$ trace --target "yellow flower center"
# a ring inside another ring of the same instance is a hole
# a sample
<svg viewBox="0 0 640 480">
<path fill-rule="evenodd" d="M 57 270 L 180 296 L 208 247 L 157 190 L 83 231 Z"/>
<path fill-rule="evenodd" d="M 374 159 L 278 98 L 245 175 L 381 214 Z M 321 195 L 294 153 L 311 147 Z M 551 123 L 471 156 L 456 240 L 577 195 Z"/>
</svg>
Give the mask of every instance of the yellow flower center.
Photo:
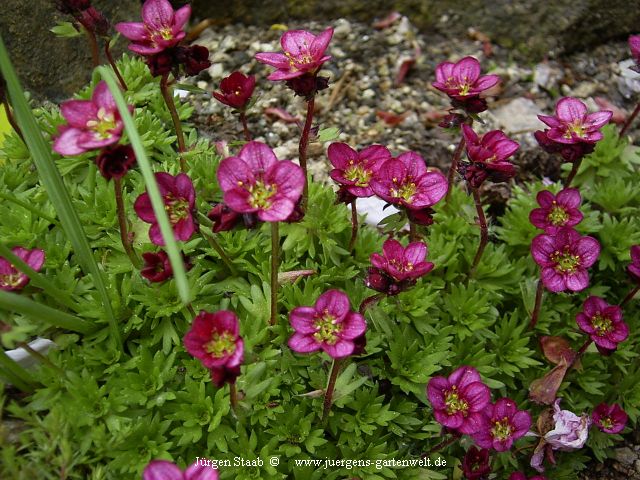
<svg viewBox="0 0 640 480">
<path fill-rule="evenodd" d="M 565 252 L 555 251 L 551 256 L 551 260 L 556 263 L 555 270 L 560 273 L 574 273 L 580 265 L 581 261 L 579 256 L 569 253 L 567 248 Z"/>
<path fill-rule="evenodd" d="M 169 218 L 171 224 L 174 225 L 178 223 L 181 220 L 188 217 L 189 213 L 189 203 L 184 199 L 176 199 L 172 194 L 168 194 L 165 198 L 166 199 L 165 210 Z"/>
<path fill-rule="evenodd" d="M 452 415 L 458 412 L 462 412 L 465 416 L 469 408 L 469 405 L 465 400 L 460 398 L 458 391 L 457 393 L 457 388 L 454 384 L 450 390 L 446 392 L 445 397 L 446 410 L 449 415 Z"/>
<path fill-rule="evenodd" d="M 98 111 L 97 116 L 97 120 L 92 120 L 88 121 L 86 126 L 93 131 L 98 139 L 102 140 L 110 138 L 112 135 L 112 131 L 116 128 L 117 124 L 115 116 L 112 112 L 107 112 L 102 106 Z"/>
<path fill-rule="evenodd" d="M 508 418 L 504 417 L 503 419 L 498 421 L 494 421 L 494 424 L 491 430 L 492 437 L 503 441 L 511 437 L 513 430 Z"/>
<path fill-rule="evenodd" d="M 347 180 L 355 182 L 356 186 L 361 187 L 367 187 L 369 183 L 372 173 L 370 170 L 366 170 L 360 165 L 350 165 L 345 171 L 344 176 Z M 353 161 L 350 161 L 350 164 L 353 164 Z"/>
<path fill-rule="evenodd" d="M 342 329 L 342 324 L 337 323 L 335 318 L 325 309 L 322 316 L 316 318 L 315 325 L 318 329 L 313 336 L 316 341 L 325 343 L 333 346 L 338 340 L 338 335 Z"/>
<path fill-rule="evenodd" d="M 583 138 L 585 134 L 585 130 L 583 126 L 580 121 L 581 120 L 576 120 L 576 121 L 568 125 L 566 130 L 564 134 L 564 138 L 571 139 L 574 135 L 579 138 Z"/>
<path fill-rule="evenodd" d="M 553 225 L 556 226 L 560 226 L 564 225 L 569 219 L 569 215 L 563 207 L 557 206 L 557 204 L 554 200 L 553 205 L 546 219 Z"/>
<path fill-rule="evenodd" d="M 173 33 L 171 28 L 167 27 L 166 27 L 159 31 L 159 32 L 162 39 L 167 40 L 171 40 L 173 37 Z"/>
<path fill-rule="evenodd" d="M 611 319 L 606 317 L 602 316 L 601 312 L 596 312 L 596 314 L 591 320 L 592 325 L 595 330 L 598 336 L 604 336 L 608 333 L 613 329 L 613 325 Z"/>
<path fill-rule="evenodd" d="M 22 279 L 22 275 L 18 272 L 16 273 L 5 275 L 0 275 L 0 285 L 4 285 L 10 287 L 17 287 Z"/>
<path fill-rule="evenodd" d="M 394 185 L 389 191 L 391 196 L 394 198 L 401 198 L 408 203 L 410 203 L 417 190 L 416 184 L 408 179 L 402 185 L 398 185 L 399 182 L 397 178 L 393 177 L 392 181 Z"/>
<path fill-rule="evenodd" d="M 277 185 L 273 184 L 266 184 L 262 181 L 258 181 L 247 190 L 251 193 L 251 196 L 249 202 L 253 208 L 266 209 L 270 207 L 272 203 L 270 199 L 277 193 Z M 242 182 L 238 182 L 240 187 Z"/>
<path fill-rule="evenodd" d="M 220 358 L 231 355 L 235 352 L 236 346 L 235 337 L 229 332 L 225 332 L 219 333 L 214 331 L 212 334 L 211 340 L 204 345 L 205 351 L 215 358 Z"/>
</svg>

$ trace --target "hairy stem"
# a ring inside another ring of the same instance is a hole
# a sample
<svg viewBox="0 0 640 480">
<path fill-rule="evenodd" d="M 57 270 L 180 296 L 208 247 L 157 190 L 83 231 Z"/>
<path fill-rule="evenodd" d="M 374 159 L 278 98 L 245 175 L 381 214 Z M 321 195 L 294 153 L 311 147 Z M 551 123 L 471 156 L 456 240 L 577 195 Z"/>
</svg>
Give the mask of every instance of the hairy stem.
<svg viewBox="0 0 640 480">
<path fill-rule="evenodd" d="M 186 172 L 186 163 L 183 154 L 186 150 L 184 136 L 181 124 L 174 100 L 172 92 L 168 84 L 168 73 L 163 75 L 162 74 L 160 85 L 161 92 L 170 113 L 176 132 L 178 144 L 179 159 L 182 172 Z"/>
<path fill-rule="evenodd" d="M 445 201 L 447 202 L 449 201 L 454 182 L 455 176 L 460 158 L 465 145 L 465 141 L 464 136 L 461 136 L 460 140 L 455 150 L 453 155 L 451 165 L 448 174 L 448 188 Z"/>
<path fill-rule="evenodd" d="M 410 242 L 414 242 L 419 240 L 419 236 L 417 230 L 417 225 L 411 221 L 409 219 L 409 240 Z"/>
<path fill-rule="evenodd" d="M 114 178 L 114 188 L 117 210 L 117 214 L 121 239 L 123 247 L 127 255 L 136 269 L 141 268 L 141 262 L 134 251 L 128 231 L 128 227 L 123 197 L 122 179 L 118 178 Z"/>
<path fill-rule="evenodd" d="M 272 245 L 271 252 L 271 276 L 270 280 L 271 284 L 271 289 L 270 325 L 275 325 L 277 321 L 277 308 L 278 286 L 279 248 L 279 226 L 278 222 L 271 222 L 271 241 Z"/>
<path fill-rule="evenodd" d="M 421 454 L 421 458 L 426 458 L 430 456 L 430 455 L 443 449 L 450 445 L 460 438 L 460 434 L 455 433 L 449 438 L 442 441 L 438 444 L 433 447 L 429 450 Z"/>
<path fill-rule="evenodd" d="M 315 96 L 312 96 L 307 102 L 307 111 L 302 133 L 299 144 L 299 162 L 304 174 L 304 185 L 301 205 L 303 210 L 305 212 L 308 198 L 307 162 L 307 152 L 309 140 L 309 136 L 312 124 L 315 105 Z"/>
<path fill-rule="evenodd" d="M 335 359 L 334 357 L 332 364 L 327 386 L 325 393 L 323 404 L 323 408 L 322 419 L 323 426 L 326 426 L 328 419 L 333 400 L 333 395 L 335 390 L 335 386 L 338 374 L 342 364 L 343 359 Z"/>
<path fill-rule="evenodd" d="M 127 92 L 128 88 L 124 79 L 121 74 L 113 57 L 110 50 L 110 44 L 109 39 L 105 40 L 105 45 L 104 49 L 105 55 L 115 74 L 124 92 Z"/>
<path fill-rule="evenodd" d="M 233 412 L 236 416 L 237 417 L 238 404 L 237 391 L 235 383 L 229 383 L 230 404 Z"/>
<path fill-rule="evenodd" d="M 242 124 L 243 128 L 244 136 L 246 141 L 249 142 L 253 139 L 252 138 L 249 130 L 248 125 L 246 114 L 243 110 L 240 113 L 240 120 Z"/>
<path fill-rule="evenodd" d="M 478 189 L 473 189 L 473 195 L 480 227 L 480 241 L 469 275 L 471 277 L 473 276 L 479 263 L 488 242 L 488 228 L 485 215 L 482 206 L 480 195 Z"/>
<path fill-rule="evenodd" d="M 94 68 L 100 66 L 99 50 L 97 40 L 95 34 L 91 29 L 87 28 L 83 25 L 86 36 L 89 43 Z"/>
<path fill-rule="evenodd" d="M 356 202 L 355 198 L 351 203 L 351 223 L 352 221 L 351 238 L 349 244 L 349 252 L 353 252 L 357 236 L 359 226 L 358 221 L 358 216 Z"/>
<path fill-rule="evenodd" d="M 564 188 L 568 188 L 572 182 L 578 171 L 582 161 L 582 158 L 580 158 L 573 162 L 572 168 L 564 184 Z"/>
<path fill-rule="evenodd" d="M 544 286 L 541 278 L 538 282 L 533 312 L 532 311 L 532 316 L 530 321 L 529 328 L 532 329 L 536 326 L 539 316 L 542 303 L 542 298 L 543 296 Z"/>
<path fill-rule="evenodd" d="M 627 303 L 633 299 L 636 294 L 640 289 L 640 285 L 638 285 L 630 290 L 629 292 L 624 298 L 620 304 L 621 307 L 626 305 Z"/>
<path fill-rule="evenodd" d="M 636 117 L 640 112 L 640 103 L 638 103 L 631 115 L 628 117 L 623 126 L 620 132 L 619 137 L 622 138 Z"/>
</svg>

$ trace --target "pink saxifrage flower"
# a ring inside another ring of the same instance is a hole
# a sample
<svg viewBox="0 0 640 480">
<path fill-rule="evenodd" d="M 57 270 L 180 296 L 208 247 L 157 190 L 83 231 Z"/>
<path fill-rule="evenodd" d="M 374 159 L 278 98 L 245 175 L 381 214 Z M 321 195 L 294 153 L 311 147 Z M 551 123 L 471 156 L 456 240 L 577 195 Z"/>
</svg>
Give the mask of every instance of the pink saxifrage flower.
<svg viewBox="0 0 640 480">
<path fill-rule="evenodd" d="M 446 194 L 448 189 L 447 179 L 440 172 L 428 171 L 423 158 L 415 152 L 406 152 L 395 158 L 391 158 L 380 165 L 370 182 L 370 186 L 376 195 L 390 203 L 402 206 L 413 210 L 417 210 L 432 206 L 439 202 Z"/>
<path fill-rule="evenodd" d="M 226 105 L 239 110 L 244 110 L 249 102 L 254 90 L 256 82 L 255 76 L 246 76 L 239 71 L 235 71 L 221 81 L 220 86 L 220 92 L 213 92 L 213 96 L 220 102 Z"/>
<path fill-rule="evenodd" d="M 224 193 L 224 203 L 233 210 L 240 213 L 256 213 L 260 220 L 269 222 L 284 221 L 291 215 L 302 193 L 304 182 L 304 175 L 301 168 L 296 164 L 288 160 L 279 161 L 271 149 L 264 143 L 253 141 L 243 146 L 237 157 L 233 156 L 225 159 L 221 162 L 217 174 L 218 181 Z"/>
<path fill-rule="evenodd" d="M 555 293 L 567 290 L 576 292 L 585 289 L 589 283 L 587 268 L 592 266 L 596 261 L 600 252 L 600 243 L 595 239 L 588 236 L 582 236 L 571 227 L 562 227 L 553 235 L 542 234 L 535 237 L 532 242 L 531 249 L 532 255 L 535 261 L 542 269 L 541 278 L 545 287 Z"/>
<path fill-rule="evenodd" d="M 628 420 L 628 416 L 624 410 L 616 403 L 609 405 L 605 403 L 601 403 L 592 411 L 592 422 L 602 431 L 611 434 L 616 434 L 623 431 Z"/>
<path fill-rule="evenodd" d="M 388 149 L 381 145 L 372 145 L 359 151 L 355 150 L 345 143 L 335 142 L 329 146 L 327 153 L 329 159 L 334 168 L 330 172 L 331 178 L 346 189 L 348 193 L 355 197 L 363 198 L 372 196 L 374 193 L 370 186 L 370 182 L 377 167 L 392 157 Z"/>
<path fill-rule="evenodd" d="M 99 149 L 116 143 L 120 140 L 123 129 L 123 124 L 114 99 L 104 81 L 100 81 L 94 89 L 91 100 L 70 100 L 62 103 L 60 107 L 62 115 L 67 121 L 67 125 L 59 127 L 60 134 L 54 141 L 53 150 L 61 155 L 70 156 L 79 155 L 88 151 Z"/>
<path fill-rule="evenodd" d="M 0 290 L 10 291 L 14 291 L 22 289 L 28 284 L 30 280 L 28 276 L 19 270 L 3 257 L 0 257 Z M 28 250 L 22 247 L 14 247 L 11 252 L 21 259 L 32 269 L 36 271 L 40 271 L 45 261 L 45 254 L 43 250 L 39 249 Z"/>
<path fill-rule="evenodd" d="M 473 434 L 472 436 L 476 443 L 483 448 L 492 448 L 499 452 L 502 452 L 510 449 L 514 441 L 524 436 L 530 428 L 532 420 L 528 411 L 518 410 L 516 403 L 512 400 L 508 398 L 501 398 L 493 405 L 489 405 L 484 411 L 487 422 L 485 426 Z"/>
<path fill-rule="evenodd" d="M 164 172 L 158 172 L 155 176 L 175 238 L 180 241 L 189 240 L 195 231 L 195 225 L 192 214 L 195 204 L 195 190 L 189 176 L 181 172 L 176 177 Z M 154 244 L 164 246 L 164 242 L 157 219 L 153 210 L 149 194 L 145 192 L 138 197 L 134 204 L 134 208 L 140 219 L 152 225 L 149 231 L 149 237 Z"/>
<path fill-rule="evenodd" d="M 427 386 L 427 396 L 434 410 L 435 419 L 445 427 L 455 429 L 464 434 L 471 434 L 476 432 L 487 423 L 483 413 L 490 402 L 490 392 L 488 387 L 483 383 L 477 370 L 468 366 L 461 366 L 447 377 L 437 376 L 430 379 Z"/>
<path fill-rule="evenodd" d="M 157 283 L 165 281 L 173 276 L 173 270 L 168 256 L 166 252 L 161 250 L 156 253 L 152 252 L 146 252 L 142 254 L 144 264 L 140 272 L 143 277 L 153 283 Z M 183 254 L 183 260 L 186 270 L 191 270 L 192 265 L 187 257 Z"/>
<path fill-rule="evenodd" d="M 543 230 L 548 234 L 553 235 L 562 227 L 573 227 L 582 221 L 583 215 L 579 209 L 582 200 L 579 190 L 572 188 L 565 188 L 555 195 L 546 189 L 538 193 L 536 199 L 541 208 L 537 208 L 531 211 L 529 218 L 531 223 L 536 227 Z"/>
<path fill-rule="evenodd" d="M 429 273 L 434 267 L 433 263 L 425 261 L 428 252 L 427 245 L 421 242 L 413 242 L 404 248 L 401 243 L 393 239 L 387 239 L 383 245 L 383 255 L 374 252 L 370 258 L 373 267 L 369 268 L 365 283 L 366 287 L 391 295 L 395 295 L 415 284 L 417 279 Z"/>
<path fill-rule="evenodd" d="M 341 290 L 331 289 L 321 295 L 312 307 L 303 306 L 294 308 L 290 313 L 289 318 L 291 325 L 295 332 L 289 340 L 288 345 L 294 351 L 300 353 L 309 353 L 322 350 L 334 359 L 349 356 L 354 352 L 356 339 L 363 336 L 366 330 L 366 321 L 360 313 L 351 311 L 348 295 Z"/>
<path fill-rule="evenodd" d="M 463 458 L 461 466 L 465 479 L 470 480 L 481 480 L 487 478 L 491 472 L 491 468 L 489 460 L 489 449 L 483 449 L 480 450 L 473 446 L 470 446 Z"/>
<path fill-rule="evenodd" d="M 558 101 L 556 105 L 555 116 L 538 115 L 538 118 L 550 128 L 545 134 L 548 139 L 556 143 L 563 144 L 576 144 L 581 143 L 594 144 L 603 138 L 600 129 L 609 122 L 614 112 L 605 110 L 592 113 L 588 113 L 587 107 L 581 100 L 571 97 L 564 97 Z"/>
<path fill-rule="evenodd" d="M 515 472 L 510 475 L 508 480 L 547 480 L 545 476 L 541 475 L 537 475 L 532 477 L 527 477 L 525 473 L 519 472 Z"/>
<path fill-rule="evenodd" d="M 479 137 L 470 126 L 463 124 L 462 131 L 465 141 L 467 154 L 471 164 L 464 167 L 464 176 L 473 188 L 478 188 L 488 177 L 493 181 L 504 181 L 516 175 L 516 167 L 508 160 L 519 148 L 519 144 L 509 138 L 500 130 L 490 131 Z"/>
<path fill-rule="evenodd" d="M 214 313 L 202 311 L 194 320 L 191 328 L 184 338 L 184 344 L 186 349 L 191 355 L 200 360 L 205 367 L 210 369 L 214 383 L 219 387 L 226 382 L 233 383 L 240 372 L 240 366 L 243 360 L 244 352 L 244 343 L 239 334 L 239 324 L 238 319 L 232 311 L 222 310 Z"/>
<path fill-rule="evenodd" d="M 164 460 L 152 460 L 145 468 L 142 475 L 143 480 L 218 480 L 219 476 L 217 469 L 209 465 L 205 465 L 196 461 L 192 464 L 183 472 L 178 466 L 171 462 Z"/>
<path fill-rule="evenodd" d="M 630 249 L 631 263 L 627 267 L 627 271 L 631 278 L 636 282 L 640 283 L 640 245 L 633 245 Z"/>
<path fill-rule="evenodd" d="M 623 320 L 623 315 L 621 307 L 614 305 L 610 305 L 602 298 L 595 296 L 590 296 L 585 301 L 583 305 L 583 310 L 577 315 L 576 320 L 578 325 L 583 332 L 587 333 L 597 346 L 610 351 L 615 350 L 619 344 L 627 338 L 629 334 L 629 328 Z"/>
<path fill-rule="evenodd" d="M 183 29 L 189 19 L 191 12 L 191 5 L 186 5 L 174 12 L 169 0 L 146 0 L 142 7 L 142 23 L 136 22 L 125 22 L 119 23 L 114 27 L 117 31 L 130 40 L 129 49 L 138 54 L 147 56 L 159 53 L 176 45 L 185 38 L 186 34 Z"/>
<path fill-rule="evenodd" d="M 478 97 L 484 92 L 500 82 L 500 77 L 496 75 L 481 75 L 481 70 L 479 60 L 469 56 L 463 58 L 456 63 L 448 62 L 440 63 L 436 68 L 436 81 L 432 83 L 433 87 L 443 92 L 453 99 L 460 100 L 466 100 L 472 97 Z"/>
<path fill-rule="evenodd" d="M 633 70 L 640 73 L 640 35 L 631 35 L 628 40 L 628 44 L 633 58 L 636 64 L 635 66 L 629 67 Z"/>
<path fill-rule="evenodd" d="M 270 74 L 267 78 L 274 81 L 283 80 L 288 80 L 308 74 L 315 75 L 322 65 L 332 57 L 324 54 L 333 35 L 333 28 L 329 27 L 317 36 L 307 31 L 301 30 L 289 30 L 283 34 L 280 41 L 283 53 L 269 53 L 265 52 L 256 54 L 255 58 L 260 62 L 275 67 L 276 71 Z"/>
</svg>

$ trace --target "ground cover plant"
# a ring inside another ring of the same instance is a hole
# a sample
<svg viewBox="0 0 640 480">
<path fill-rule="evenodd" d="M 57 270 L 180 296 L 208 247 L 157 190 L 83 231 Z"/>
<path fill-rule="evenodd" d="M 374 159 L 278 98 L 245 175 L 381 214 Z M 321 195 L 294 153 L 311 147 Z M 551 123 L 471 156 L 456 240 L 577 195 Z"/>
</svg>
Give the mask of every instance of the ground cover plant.
<svg viewBox="0 0 640 480">
<path fill-rule="evenodd" d="M 0 196 L 7 207 L 0 221 L 0 303 L 3 349 L 22 347 L 39 362 L 28 370 L 1 352 L 2 478 L 62 478 L 69 479 L 362 478 L 573 479 L 592 461 L 602 461 L 637 423 L 640 400 L 638 293 L 640 286 L 640 198 L 638 194 L 638 151 L 625 135 L 639 108 L 617 129 L 608 110 L 592 111 L 578 98 L 558 98 L 555 111 L 542 116 L 536 141 L 567 167 L 562 182 L 537 181 L 515 186 L 504 215 L 489 217 L 481 194 L 484 183 L 509 181 L 516 174 L 519 144 L 498 130 L 486 131 L 481 120 L 500 77 L 485 71 L 473 56 L 439 63 L 432 86 L 450 98 L 451 110 L 441 123 L 458 142 L 448 172 L 440 172 L 415 151 L 395 152 L 382 145 L 348 145 L 314 123 L 314 100 L 332 88 L 322 69 L 331 60 L 332 27 L 318 33 L 292 29 L 281 34 L 282 51 L 259 53 L 256 60 L 266 65 L 262 79 L 235 71 L 211 95 L 237 112 L 243 135 L 225 152 L 198 135 L 189 119 L 193 108 L 173 96 L 177 83 L 209 66 L 206 48 L 184 42 L 190 7 L 174 10 L 166 0 L 146 0 L 139 19 L 113 26 L 87 0 L 57 2 L 73 22 L 55 28 L 60 35 L 86 34 L 95 63 L 93 79 L 76 97 L 54 108 L 36 107 L 24 94 L 2 43 L 0 96 L 13 129 L 0 149 Z M 304 100 L 298 158 L 280 159 L 269 146 L 253 139 L 247 120 L 261 83 L 272 81 Z M 323 140 L 335 188 L 312 182 L 306 168 L 310 140 Z M 374 229 L 358 217 L 358 199 L 375 196 L 398 209 Z M 115 61 L 110 53 L 113 29 L 129 41 L 130 53 Z M 44 356 L 26 343 L 36 337 L 50 338 L 56 345 Z M 630 51 L 640 68 L 638 37 L 630 37 Z M 99 66 L 101 46 L 109 64 Z"/>
</svg>

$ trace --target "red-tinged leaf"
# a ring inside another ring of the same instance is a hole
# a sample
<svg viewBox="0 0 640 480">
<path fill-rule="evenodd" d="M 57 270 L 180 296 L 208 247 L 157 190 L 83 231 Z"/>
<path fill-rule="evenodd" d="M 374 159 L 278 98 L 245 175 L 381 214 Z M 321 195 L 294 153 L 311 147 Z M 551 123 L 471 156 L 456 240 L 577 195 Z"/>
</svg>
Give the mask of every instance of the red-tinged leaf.
<svg viewBox="0 0 640 480">
<path fill-rule="evenodd" d="M 316 273 L 314 270 L 294 270 L 296 271 L 278 272 L 278 283 L 281 285 L 288 283 L 293 283 L 299 278 L 310 276 Z"/>
<path fill-rule="evenodd" d="M 493 56 L 493 50 L 491 42 L 489 36 L 484 33 L 473 28 L 468 28 L 468 34 L 471 39 L 479 41 L 482 43 L 483 53 L 487 58 Z"/>
<path fill-rule="evenodd" d="M 535 380 L 532 382 L 529 388 L 529 398 L 535 403 L 547 405 L 551 405 L 555 400 L 557 396 L 557 392 L 561 385 L 566 374 L 568 365 L 562 358 L 561 362 L 543 377 Z"/>
<path fill-rule="evenodd" d="M 433 110 L 425 113 L 422 118 L 427 125 L 436 125 L 440 123 L 449 113 L 448 111 L 444 110 Z"/>
<path fill-rule="evenodd" d="M 576 352 L 571 347 L 568 341 L 562 337 L 550 336 L 543 336 L 540 340 L 542 351 L 546 358 L 552 363 L 558 365 L 559 365 L 563 359 L 568 365 L 572 363 L 576 356 Z"/>
<path fill-rule="evenodd" d="M 403 122 L 410 112 L 404 112 L 401 114 L 396 114 L 392 112 L 381 111 L 376 111 L 376 116 L 385 122 L 388 126 L 396 126 Z"/>
<path fill-rule="evenodd" d="M 621 125 L 625 123 L 627 116 L 627 112 L 623 109 L 612 103 L 604 97 L 595 97 L 594 99 L 596 104 L 603 110 L 609 110 L 613 112 L 613 115 L 610 121 L 618 125 Z"/>
<path fill-rule="evenodd" d="M 384 18 L 373 23 L 373 28 L 381 30 L 387 28 L 390 26 L 402 17 L 400 13 L 396 11 L 392 11 Z"/>
<path fill-rule="evenodd" d="M 302 120 L 290 114 L 285 110 L 281 108 L 273 107 L 269 107 L 264 110 L 264 113 L 269 117 L 276 118 L 285 122 L 286 123 L 297 123 Z"/>
<path fill-rule="evenodd" d="M 416 58 L 405 58 L 401 63 L 396 74 L 394 82 L 394 86 L 399 86 L 404 80 L 404 79 L 412 67 L 416 62 Z"/>
</svg>

